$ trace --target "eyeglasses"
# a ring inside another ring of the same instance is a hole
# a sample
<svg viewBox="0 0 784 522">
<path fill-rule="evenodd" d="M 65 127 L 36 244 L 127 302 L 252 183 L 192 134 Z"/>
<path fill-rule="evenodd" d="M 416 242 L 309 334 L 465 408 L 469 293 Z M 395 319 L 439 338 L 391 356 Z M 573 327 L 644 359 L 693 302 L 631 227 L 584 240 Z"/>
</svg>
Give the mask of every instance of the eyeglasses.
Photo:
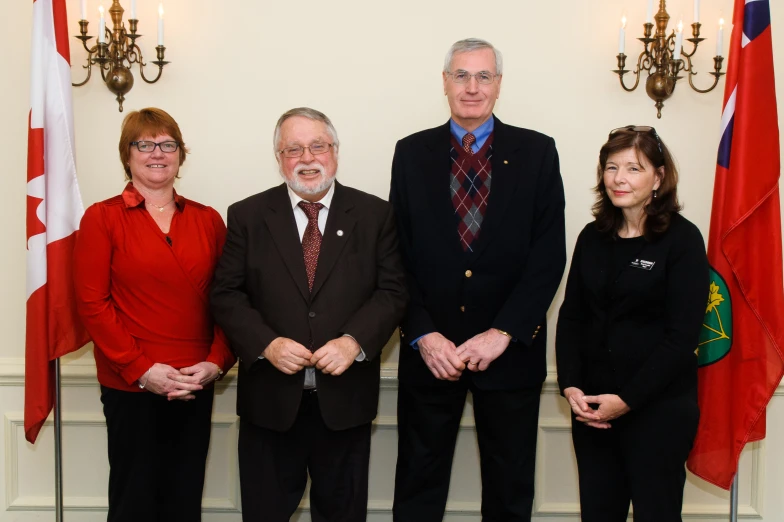
<svg viewBox="0 0 784 522">
<path fill-rule="evenodd" d="M 627 131 L 649 133 L 656 139 L 659 152 L 663 154 L 662 143 L 659 136 L 654 127 L 646 126 L 637 126 L 630 125 L 623 127 L 614 129 L 609 133 L 609 137 L 613 136 L 617 132 Z"/>
<path fill-rule="evenodd" d="M 463 70 L 459 70 L 454 72 L 448 72 L 447 74 L 452 77 L 453 83 L 463 84 L 468 83 L 473 76 L 479 84 L 485 85 L 492 84 L 497 75 L 484 70 L 474 74 L 471 74 Z"/>
<path fill-rule="evenodd" d="M 304 153 L 305 149 L 309 150 L 312 155 L 320 155 L 329 151 L 335 144 L 316 142 L 307 147 L 298 146 L 282 149 L 277 152 L 287 158 L 292 158 L 301 157 Z"/>
<path fill-rule="evenodd" d="M 166 141 L 158 143 L 151 141 L 135 141 L 130 143 L 131 146 L 136 146 L 139 152 L 149 153 L 154 151 L 156 147 L 159 147 L 162 152 L 167 153 L 172 153 L 177 151 L 179 147 L 179 143 L 175 141 Z"/>
</svg>

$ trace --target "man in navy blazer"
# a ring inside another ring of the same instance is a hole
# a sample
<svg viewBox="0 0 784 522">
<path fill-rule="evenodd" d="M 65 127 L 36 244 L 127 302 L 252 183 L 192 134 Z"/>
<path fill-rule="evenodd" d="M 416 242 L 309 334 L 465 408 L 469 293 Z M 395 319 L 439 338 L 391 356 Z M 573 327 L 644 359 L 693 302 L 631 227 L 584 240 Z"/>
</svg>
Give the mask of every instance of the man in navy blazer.
<svg viewBox="0 0 784 522">
<path fill-rule="evenodd" d="M 484 521 L 530 521 L 533 498 L 539 399 L 546 372 L 546 315 L 565 268 L 564 192 L 554 140 L 537 132 L 506 125 L 492 114 L 501 90 L 502 64 L 500 52 L 484 40 L 470 39 L 456 42 L 447 54 L 443 75 L 444 89 L 452 113 L 449 123 L 414 134 L 398 142 L 394 155 L 390 199 L 395 210 L 410 299 L 409 307 L 400 329 L 399 395 L 398 400 L 399 448 L 395 486 L 394 521 L 440 521 L 444 516 L 455 444 L 467 392 L 472 392 L 482 476 L 482 515 Z"/>
</svg>

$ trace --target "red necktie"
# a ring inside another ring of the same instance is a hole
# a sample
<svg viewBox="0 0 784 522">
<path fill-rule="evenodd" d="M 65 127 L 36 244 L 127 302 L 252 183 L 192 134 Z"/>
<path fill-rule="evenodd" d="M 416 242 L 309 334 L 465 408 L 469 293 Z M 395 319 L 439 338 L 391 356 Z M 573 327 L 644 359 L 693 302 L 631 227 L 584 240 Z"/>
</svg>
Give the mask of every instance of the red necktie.
<svg viewBox="0 0 784 522">
<path fill-rule="evenodd" d="M 471 146 L 476 140 L 475 135 L 468 133 L 463 136 L 462 140 L 462 144 L 463 148 L 469 155 L 473 155 L 474 153 Z"/>
<path fill-rule="evenodd" d="M 314 282 L 315 276 L 322 239 L 322 235 L 318 227 L 318 218 L 319 212 L 323 205 L 319 203 L 309 203 L 301 200 L 298 204 L 308 218 L 308 222 L 302 240 L 302 245 L 309 289 L 312 290 Z"/>
</svg>

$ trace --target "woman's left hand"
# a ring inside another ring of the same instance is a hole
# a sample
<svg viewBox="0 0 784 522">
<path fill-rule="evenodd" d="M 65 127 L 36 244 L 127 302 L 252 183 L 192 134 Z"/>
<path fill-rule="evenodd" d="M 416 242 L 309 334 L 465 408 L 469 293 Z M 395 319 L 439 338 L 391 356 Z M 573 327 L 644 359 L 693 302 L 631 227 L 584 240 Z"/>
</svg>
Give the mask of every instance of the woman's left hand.
<svg viewBox="0 0 784 522">
<path fill-rule="evenodd" d="M 204 386 L 218 380 L 221 374 L 221 370 L 216 363 L 204 361 L 188 367 L 181 368 L 178 373 L 171 373 L 168 375 L 169 379 L 179 382 L 184 383 L 196 384 Z M 175 399 L 179 399 L 179 392 L 175 391 L 167 395 L 170 400 Z"/>
<path fill-rule="evenodd" d="M 579 416 L 577 420 L 585 422 L 587 425 L 600 428 L 610 428 L 609 421 L 616 419 L 631 410 L 628 406 L 618 395 L 612 394 L 603 394 L 595 396 L 584 396 L 584 402 L 598 405 L 598 408 L 592 412 L 599 417 L 597 420 L 592 422 L 583 421 Z"/>
</svg>

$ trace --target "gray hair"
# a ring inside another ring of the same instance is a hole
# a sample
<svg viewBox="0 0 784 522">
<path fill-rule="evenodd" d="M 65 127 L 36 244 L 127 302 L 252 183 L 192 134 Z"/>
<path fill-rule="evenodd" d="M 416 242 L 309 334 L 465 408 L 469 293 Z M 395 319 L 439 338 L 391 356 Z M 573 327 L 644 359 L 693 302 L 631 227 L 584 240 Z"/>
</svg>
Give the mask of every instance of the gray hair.
<svg viewBox="0 0 784 522">
<path fill-rule="evenodd" d="M 501 52 L 490 43 L 484 40 L 475 38 L 469 38 L 454 43 L 450 48 L 445 57 L 443 73 L 447 73 L 451 72 L 451 65 L 454 55 L 484 49 L 491 49 L 495 55 L 496 74 L 501 75 L 503 67 L 503 61 Z"/>
<path fill-rule="evenodd" d="M 301 107 L 287 110 L 278 120 L 274 131 L 273 144 L 273 150 L 277 155 L 279 143 L 281 136 L 281 128 L 283 123 L 289 118 L 298 116 L 307 118 L 313 120 L 323 122 L 326 126 L 328 132 L 333 140 L 334 148 L 337 150 L 339 143 L 337 132 L 330 119 L 323 113 L 314 109 L 306 107 Z"/>
</svg>

